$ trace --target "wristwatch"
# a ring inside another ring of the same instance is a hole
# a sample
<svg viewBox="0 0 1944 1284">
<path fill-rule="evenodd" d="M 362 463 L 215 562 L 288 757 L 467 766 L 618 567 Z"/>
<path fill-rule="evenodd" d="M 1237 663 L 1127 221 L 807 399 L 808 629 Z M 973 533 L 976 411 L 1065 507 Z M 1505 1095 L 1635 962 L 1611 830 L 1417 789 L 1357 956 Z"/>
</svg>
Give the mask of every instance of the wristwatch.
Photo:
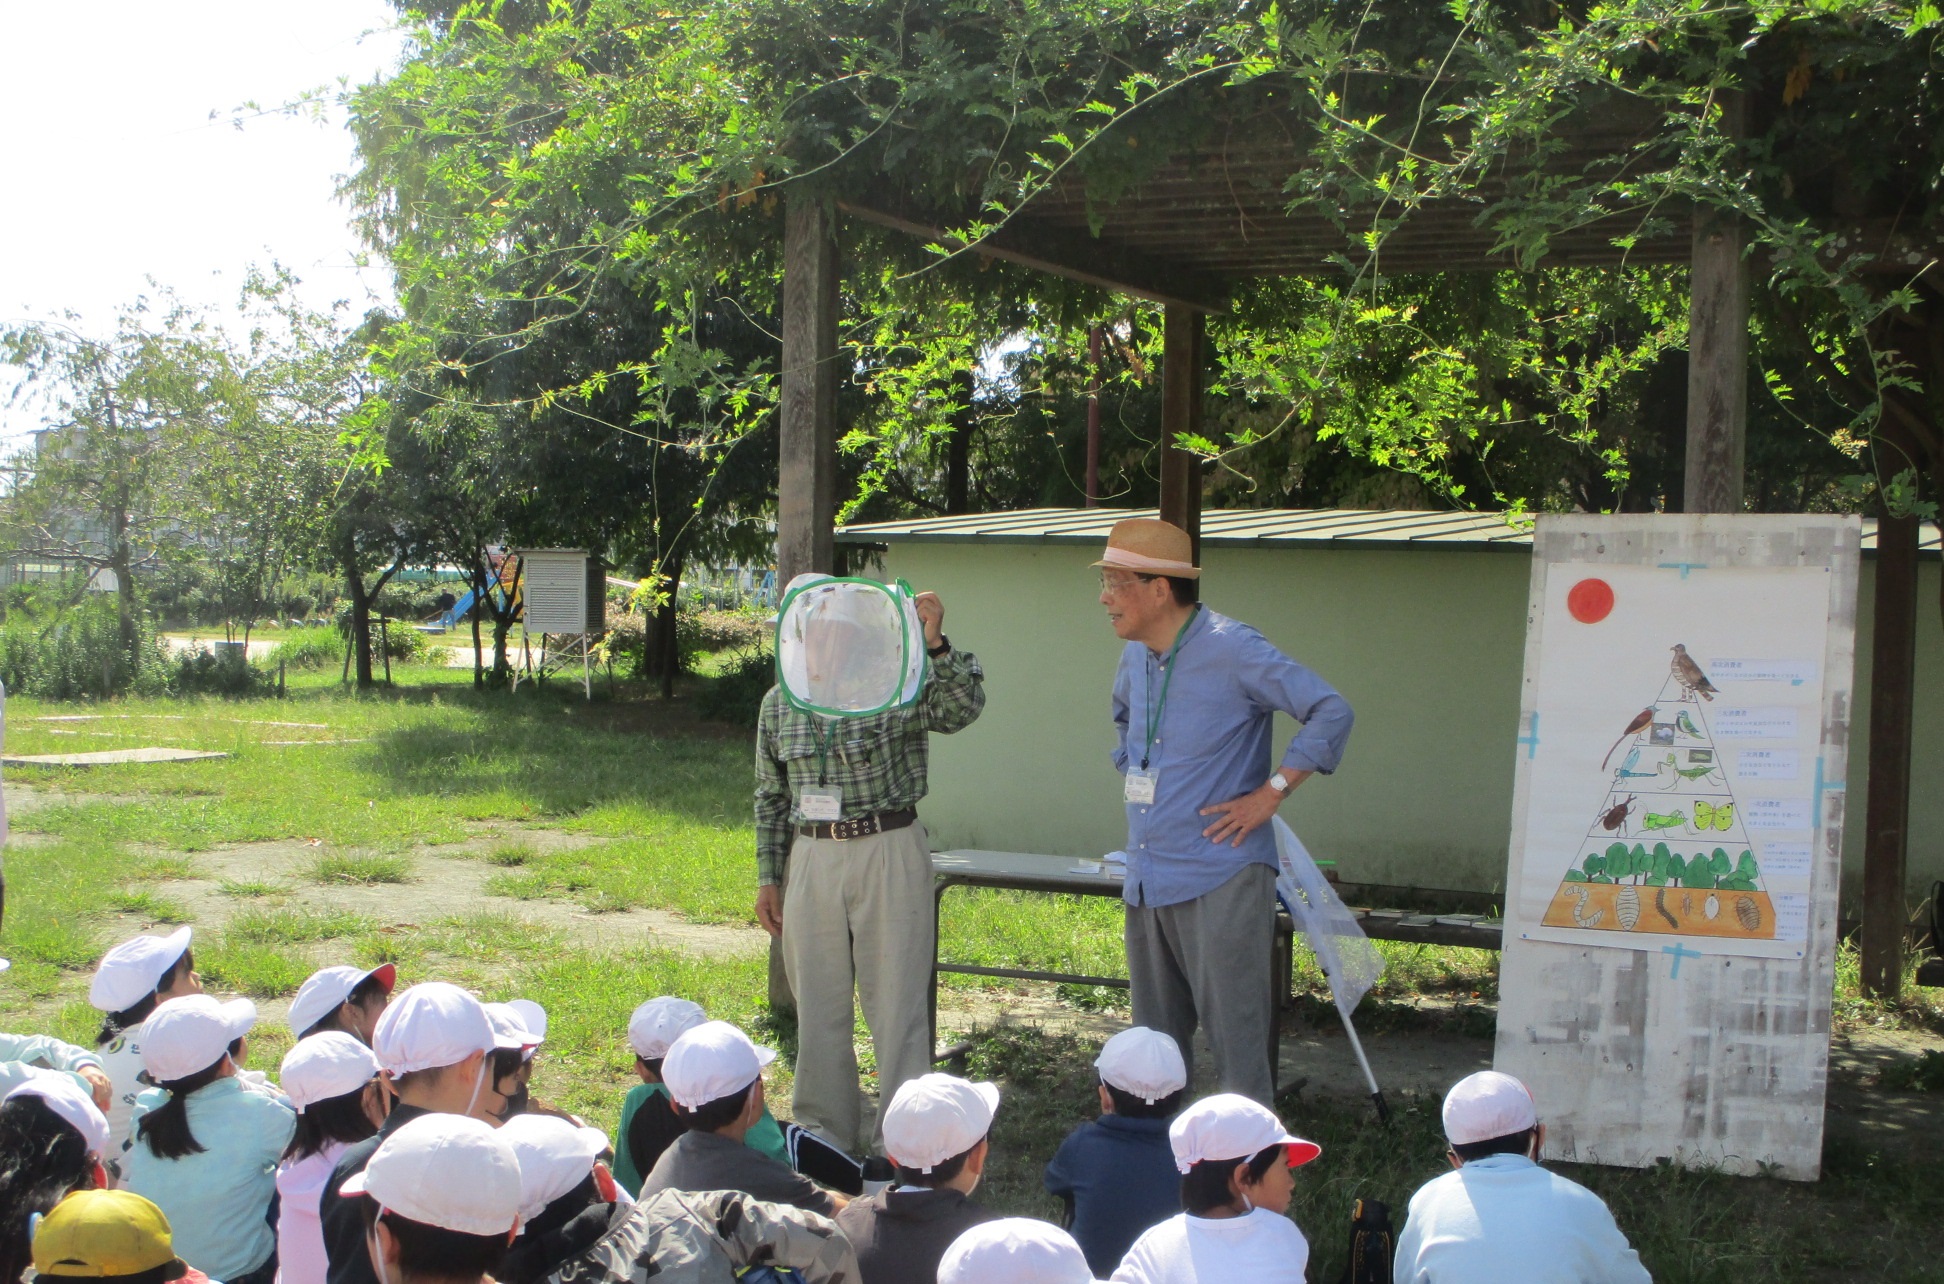
<svg viewBox="0 0 1944 1284">
<path fill-rule="evenodd" d="M 941 634 L 940 644 L 936 647 L 927 649 L 927 655 L 931 658 L 939 658 L 951 650 L 950 638 Z"/>
<path fill-rule="evenodd" d="M 1270 787 L 1280 794 L 1287 795 L 1292 786 L 1290 781 L 1281 771 L 1277 771 L 1269 778 L 1268 783 Z"/>
</svg>

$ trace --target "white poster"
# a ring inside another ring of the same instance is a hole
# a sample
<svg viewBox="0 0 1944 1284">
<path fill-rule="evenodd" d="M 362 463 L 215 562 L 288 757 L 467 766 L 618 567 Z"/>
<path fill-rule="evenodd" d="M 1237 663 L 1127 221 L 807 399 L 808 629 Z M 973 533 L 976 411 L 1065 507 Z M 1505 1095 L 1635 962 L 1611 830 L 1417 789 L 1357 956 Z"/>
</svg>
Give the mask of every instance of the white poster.
<svg viewBox="0 0 1944 1284">
<path fill-rule="evenodd" d="M 1807 917 L 1793 909 L 1807 903 L 1818 798 L 1822 665 L 1833 577 L 1827 567 L 1717 567 L 1698 572 L 1676 566 L 1560 565 L 1546 580 L 1534 712 L 1520 763 L 1528 774 L 1517 920 L 1526 939 L 1711 955 L 1800 959 L 1806 950 Z"/>
</svg>

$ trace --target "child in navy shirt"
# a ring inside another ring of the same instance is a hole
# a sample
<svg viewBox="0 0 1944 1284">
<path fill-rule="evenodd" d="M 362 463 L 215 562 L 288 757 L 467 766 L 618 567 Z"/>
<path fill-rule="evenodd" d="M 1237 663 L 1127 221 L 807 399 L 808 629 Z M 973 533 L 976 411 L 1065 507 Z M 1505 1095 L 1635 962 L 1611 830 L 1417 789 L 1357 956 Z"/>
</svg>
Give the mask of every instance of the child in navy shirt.
<svg viewBox="0 0 1944 1284">
<path fill-rule="evenodd" d="M 1044 1172 L 1045 1189 L 1067 1205 L 1067 1222 L 1096 1277 L 1110 1276 L 1134 1241 L 1147 1229 L 1181 1212 L 1180 1181 L 1168 1136 L 1169 1123 L 1182 1107 L 1187 1085 L 1186 1065 L 1175 1041 L 1164 1033 L 1138 1025 L 1109 1038 L 1096 1062 L 1102 1116 L 1070 1133 Z"/>
</svg>

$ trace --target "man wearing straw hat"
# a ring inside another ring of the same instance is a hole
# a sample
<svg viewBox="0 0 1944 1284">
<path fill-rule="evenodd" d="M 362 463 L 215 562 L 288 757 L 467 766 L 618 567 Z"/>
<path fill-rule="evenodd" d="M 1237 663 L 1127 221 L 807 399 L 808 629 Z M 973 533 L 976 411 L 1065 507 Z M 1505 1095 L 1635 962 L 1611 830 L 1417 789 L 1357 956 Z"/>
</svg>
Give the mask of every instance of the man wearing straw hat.
<svg viewBox="0 0 1944 1284">
<path fill-rule="evenodd" d="M 1285 797 L 1312 775 L 1336 770 L 1354 721 L 1349 703 L 1316 674 L 1277 650 L 1255 629 L 1199 605 L 1191 539 L 1184 530 L 1157 519 L 1132 518 L 1115 523 L 1101 561 L 1101 602 L 1117 635 L 1126 642 L 1113 685 L 1114 763 L 1123 776 L 1128 825 L 1125 936 L 1132 988 L 1133 1022 L 1171 1034 L 1192 1066 L 1192 1035 L 1201 1025 L 1214 1054 L 1220 1089 L 1272 1104 L 1274 1085 L 1269 1045 L 1274 1009 L 1271 965 L 1277 852 L 1270 820 Z M 1302 724 L 1275 765 L 1270 757 L 1273 714 L 1280 710 Z"/>
</svg>

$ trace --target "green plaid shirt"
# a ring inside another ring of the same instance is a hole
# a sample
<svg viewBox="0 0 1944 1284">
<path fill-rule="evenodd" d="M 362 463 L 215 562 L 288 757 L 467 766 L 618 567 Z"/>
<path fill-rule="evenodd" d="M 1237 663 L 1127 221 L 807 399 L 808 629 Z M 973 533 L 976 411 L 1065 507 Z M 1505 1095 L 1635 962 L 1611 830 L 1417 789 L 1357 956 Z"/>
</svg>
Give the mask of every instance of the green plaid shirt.
<svg viewBox="0 0 1944 1284">
<path fill-rule="evenodd" d="M 931 676 L 919 701 L 910 707 L 857 718 L 818 717 L 789 706 L 779 687 L 772 687 L 762 703 L 756 740 L 755 812 L 759 885 L 781 885 L 795 824 L 804 820 L 796 801 L 799 789 L 826 785 L 842 788 L 842 820 L 915 806 L 927 791 L 928 733 L 955 733 L 975 720 L 984 706 L 983 673 L 974 655 L 954 649 L 932 662 Z"/>
</svg>

